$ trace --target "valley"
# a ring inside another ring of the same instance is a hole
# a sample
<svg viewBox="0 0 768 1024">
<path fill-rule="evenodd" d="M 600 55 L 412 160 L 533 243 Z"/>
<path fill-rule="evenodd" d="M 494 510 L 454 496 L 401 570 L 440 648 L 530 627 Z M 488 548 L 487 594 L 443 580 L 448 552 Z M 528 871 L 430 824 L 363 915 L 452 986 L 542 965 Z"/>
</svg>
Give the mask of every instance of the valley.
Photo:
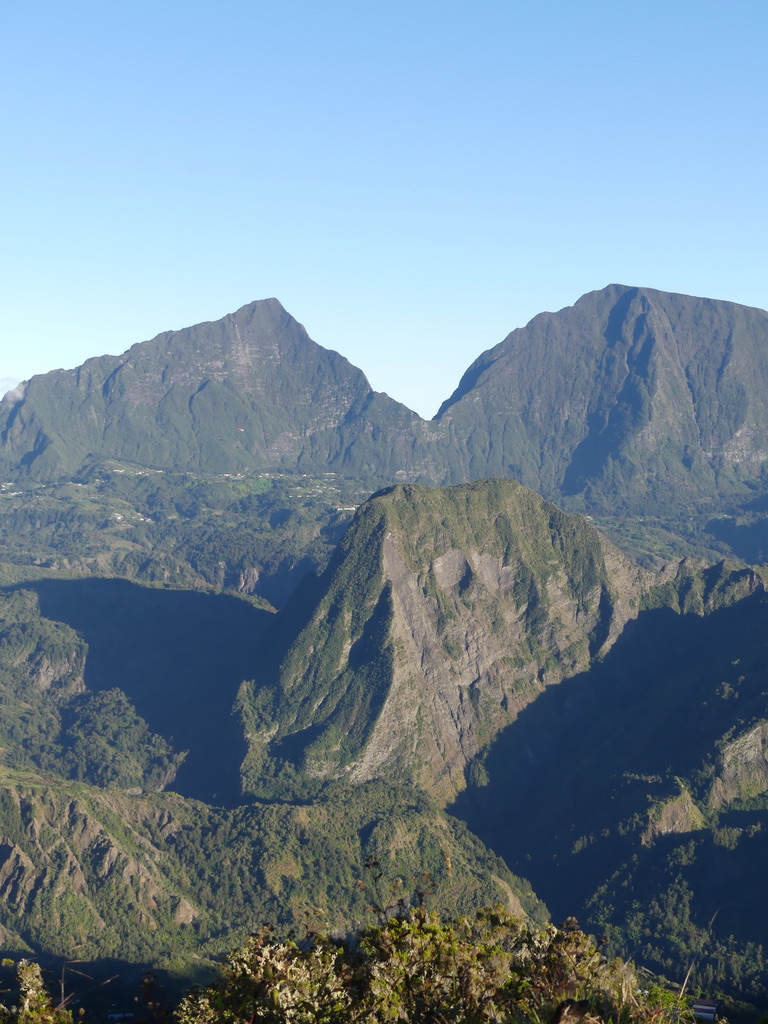
<svg viewBox="0 0 768 1024">
<path fill-rule="evenodd" d="M 267 919 L 284 931 L 304 921 L 342 935 L 366 918 L 366 895 L 357 886 L 367 857 L 379 860 L 388 879 L 429 879 L 434 909 L 451 915 L 494 903 L 534 923 L 575 916 L 610 949 L 679 984 L 693 961 L 695 984 L 734 999 L 767 1005 L 768 971 L 762 946 L 768 799 L 768 610 L 763 571 L 768 485 L 768 314 L 729 303 L 612 285 L 557 313 L 545 313 L 478 358 L 432 422 L 371 389 L 361 371 L 315 343 L 276 300 L 253 303 L 220 321 L 158 336 L 124 353 L 37 377 L 0 402 L 0 936 L 4 950 L 56 964 L 69 956 L 160 969 L 183 985 L 203 976 L 215 959 Z"/>
</svg>

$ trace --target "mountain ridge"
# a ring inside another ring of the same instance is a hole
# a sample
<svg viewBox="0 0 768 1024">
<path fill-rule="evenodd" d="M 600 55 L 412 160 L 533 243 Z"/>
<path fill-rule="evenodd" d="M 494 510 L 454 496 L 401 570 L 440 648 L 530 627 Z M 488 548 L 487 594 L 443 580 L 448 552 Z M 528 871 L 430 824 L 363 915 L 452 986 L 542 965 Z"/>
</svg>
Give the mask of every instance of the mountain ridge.
<svg viewBox="0 0 768 1024">
<path fill-rule="evenodd" d="M 76 369 L 39 375 L 0 402 L 0 467 L 6 478 L 51 481 L 79 475 L 88 466 L 110 458 L 158 469 L 203 473 L 332 472 L 367 482 L 370 491 L 397 480 L 446 485 L 492 477 L 514 478 L 572 510 L 598 515 L 655 516 L 676 533 L 692 515 L 702 531 L 720 514 L 739 515 L 768 491 L 768 415 L 761 397 L 768 386 L 768 313 L 754 307 L 645 288 L 609 285 L 556 312 L 543 312 L 479 356 L 434 419 L 427 421 L 388 396 L 372 391 L 364 374 L 336 352 L 319 347 L 275 299 L 256 301 L 221 319 L 170 332 L 133 346 L 123 356 L 94 358 Z"/>
<path fill-rule="evenodd" d="M 738 487 L 738 465 L 750 471 L 761 469 L 768 449 L 765 414 L 749 378 L 764 380 L 768 371 L 768 313 L 762 310 L 655 290 L 615 286 L 589 293 L 557 313 L 542 313 L 477 359 L 467 372 L 466 382 L 440 410 L 439 420 L 448 420 L 459 434 L 463 423 L 479 423 L 477 405 L 486 413 L 487 429 L 472 438 L 469 472 L 486 476 L 489 462 L 549 497 L 582 495 L 595 508 L 609 496 L 616 499 L 618 486 L 609 487 L 611 469 L 629 494 L 639 487 L 641 474 L 669 493 L 681 486 L 692 493 L 714 494 L 719 486 Z M 505 409 L 517 412 L 509 439 L 495 425 L 493 414 Z"/>
<path fill-rule="evenodd" d="M 363 373 L 337 352 L 319 347 L 275 299 L 255 301 L 220 319 L 161 334 L 149 341 L 136 344 L 120 356 L 98 356 L 71 370 L 58 370 L 31 378 L 21 392 L 9 394 L 0 404 L 0 455 L 43 480 L 74 475 L 87 460 L 107 456 L 157 469 L 170 468 L 213 472 L 282 468 L 327 468 L 344 463 L 346 449 L 354 442 L 365 447 L 365 432 L 384 430 L 384 442 L 409 466 L 414 440 L 409 436 L 407 445 L 397 438 L 421 418 L 386 396 L 373 392 Z"/>
<path fill-rule="evenodd" d="M 768 777 L 763 633 L 765 599 L 760 569 L 682 557 L 716 548 L 714 537 L 748 533 L 755 552 L 768 519 L 767 314 L 744 306 L 614 285 L 556 313 L 541 314 L 474 362 L 438 418 L 429 422 L 371 389 L 362 371 L 314 343 L 275 299 L 250 304 L 228 316 L 36 379 L 0 404 L 0 658 L 1 883 L 19 904 L 1 906 L 0 926 L 14 942 L 43 943 L 46 905 L 56 908 L 61 952 L 102 920 L 111 950 L 130 932 L 135 951 L 220 949 L 228 900 L 243 931 L 257 907 L 295 922 L 307 900 L 323 907 L 353 882 L 353 863 L 382 851 L 391 870 L 430 871 L 452 890 L 450 862 L 462 860 L 461 898 L 468 909 L 480 893 L 534 907 L 500 862 L 444 809 L 454 805 L 525 873 L 530 856 L 555 908 L 568 910 L 567 868 L 573 870 L 581 909 L 623 941 L 642 935 L 649 961 L 677 973 L 702 946 L 712 864 L 747 878 L 764 846 Z M 731 981 L 750 957 L 758 988 L 768 975 L 751 949 L 753 921 L 723 953 Z M 106 876 L 101 848 L 76 843 L 102 827 L 121 849 Z M 611 517 L 626 548 L 644 554 L 642 566 L 594 528 Z M 637 880 L 645 906 L 640 917 L 624 900 L 621 879 Z M 101 808 L 86 825 L 70 808 L 85 798 Z M 237 879 L 216 868 L 231 843 Z M 701 754 L 694 733 L 702 722 L 712 750 Z M 148 855 L 147 872 L 133 872 L 138 846 Z M 105 877 L 124 918 L 103 901 Z"/>
</svg>

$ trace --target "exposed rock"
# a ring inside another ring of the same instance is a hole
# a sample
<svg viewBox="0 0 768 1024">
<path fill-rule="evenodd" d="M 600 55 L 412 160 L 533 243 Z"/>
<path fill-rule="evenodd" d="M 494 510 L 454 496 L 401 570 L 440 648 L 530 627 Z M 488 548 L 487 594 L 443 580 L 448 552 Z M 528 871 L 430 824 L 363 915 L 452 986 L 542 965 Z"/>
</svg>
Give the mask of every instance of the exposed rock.
<svg viewBox="0 0 768 1024">
<path fill-rule="evenodd" d="M 260 574 L 258 568 L 254 567 L 246 568 L 240 575 L 237 586 L 237 590 L 242 593 L 251 594 L 255 592 L 259 579 Z"/>
<path fill-rule="evenodd" d="M 178 926 L 191 925 L 198 916 L 198 915 L 190 903 L 185 898 L 180 898 L 174 914 L 174 920 Z"/>
<path fill-rule="evenodd" d="M 14 907 L 17 911 L 22 912 L 26 909 L 28 898 L 34 889 L 40 877 L 40 873 L 36 869 L 32 861 L 19 846 L 4 837 L 0 842 L 0 897 L 10 906 Z"/>
<path fill-rule="evenodd" d="M 738 799 L 747 799 L 768 792 L 768 722 L 764 721 L 738 736 L 723 746 L 720 756 L 717 776 L 712 786 L 709 796 L 709 805 L 716 809 L 724 807 Z"/>
<path fill-rule="evenodd" d="M 705 825 L 703 814 L 693 800 L 687 789 L 681 788 L 680 794 L 656 806 L 651 813 L 648 825 L 642 834 L 642 841 L 643 845 L 650 845 L 658 836 L 674 833 L 685 833 L 702 829 Z"/>
<path fill-rule="evenodd" d="M 448 800 L 465 786 L 465 768 L 478 752 L 546 686 L 582 670 L 611 647 L 629 619 L 638 614 L 641 593 L 657 578 L 632 563 L 581 518 L 569 516 L 514 482 L 490 481 L 443 490 L 401 485 L 376 497 L 360 510 L 331 568 L 315 613 L 284 660 L 280 684 L 286 696 L 277 703 L 285 712 L 273 744 L 291 735 L 306 736 L 303 765 L 317 778 L 347 776 L 355 782 L 395 774 L 418 783 L 439 800 Z"/>
</svg>

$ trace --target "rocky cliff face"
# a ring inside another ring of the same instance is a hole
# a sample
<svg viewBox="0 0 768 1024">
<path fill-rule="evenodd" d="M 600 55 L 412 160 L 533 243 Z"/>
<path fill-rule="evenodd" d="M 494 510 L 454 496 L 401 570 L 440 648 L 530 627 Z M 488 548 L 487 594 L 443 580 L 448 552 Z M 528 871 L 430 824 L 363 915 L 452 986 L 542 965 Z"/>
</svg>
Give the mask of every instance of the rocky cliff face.
<svg viewBox="0 0 768 1024">
<path fill-rule="evenodd" d="M 322 584 L 321 595 L 307 623 L 290 646 L 283 661 L 272 712 L 252 734 L 252 746 L 299 763 L 315 778 L 345 777 L 357 782 L 380 776 L 400 776 L 415 782 L 443 801 L 465 786 L 465 768 L 485 744 L 548 685 L 582 670 L 611 647 L 627 621 L 638 614 L 642 594 L 657 578 L 632 564 L 581 517 L 571 517 L 514 482 L 486 481 L 444 490 L 406 485 L 375 496 L 358 514 Z"/>
<path fill-rule="evenodd" d="M 763 720 L 743 731 L 727 737 L 721 746 L 717 766 L 717 772 L 708 797 L 708 805 L 717 810 L 727 807 L 737 801 L 748 801 L 768 795 L 768 721 Z"/>
<path fill-rule="evenodd" d="M 637 609 L 636 588 L 642 575 L 602 539 L 523 489 L 486 484 L 448 495 L 448 508 L 457 500 L 467 531 L 435 531 L 425 522 L 427 536 L 404 536 L 397 528 L 387 530 L 382 547 L 382 576 L 391 586 L 392 677 L 389 691 L 352 775 L 356 780 L 385 774 L 400 766 L 413 764 L 418 782 L 441 799 L 464 787 L 467 764 L 545 686 L 587 667 L 591 658 L 607 650 Z M 474 514 L 480 517 L 487 512 L 489 532 L 484 538 L 470 526 Z M 419 503 L 420 494 L 409 489 L 389 500 Z"/>
</svg>

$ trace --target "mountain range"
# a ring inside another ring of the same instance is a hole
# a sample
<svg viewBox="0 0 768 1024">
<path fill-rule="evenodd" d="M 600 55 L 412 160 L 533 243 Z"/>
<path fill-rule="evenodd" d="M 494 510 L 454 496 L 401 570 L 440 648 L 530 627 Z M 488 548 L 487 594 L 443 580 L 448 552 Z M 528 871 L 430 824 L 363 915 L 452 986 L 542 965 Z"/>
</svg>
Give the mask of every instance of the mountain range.
<svg viewBox="0 0 768 1024">
<path fill-rule="evenodd" d="M 75 476 L 93 460 L 116 459 L 158 469 L 214 473 L 251 471 L 330 472 L 388 483 L 398 479 L 444 484 L 496 476 L 512 477 L 553 500 L 564 499 L 586 511 L 628 515 L 720 511 L 726 503 L 759 499 L 766 487 L 763 469 L 768 451 L 768 413 L 762 398 L 768 377 L 768 313 L 736 304 L 616 285 L 587 295 L 559 313 L 543 313 L 475 360 L 434 420 L 427 422 L 387 396 L 373 392 L 363 374 L 336 353 L 318 347 L 275 299 L 252 303 L 219 321 L 169 333 L 132 347 L 122 356 L 91 359 L 78 368 L 41 375 L 7 395 L 0 405 L 0 457 L 4 475 L 50 480 Z"/>
<path fill-rule="evenodd" d="M 759 909 L 768 897 L 761 869 L 768 816 L 768 683 L 764 666 L 766 600 L 761 569 L 768 477 L 768 313 L 734 304 L 612 285 L 557 313 L 544 313 L 475 360 L 432 422 L 370 388 L 361 370 L 314 343 L 274 298 L 250 304 L 222 320 L 159 336 L 124 353 L 36 377 L 0 401 L 0 894 L 0 937 L 10 950 L 153 963 L 187 976 L 266 915 L 285 927 L 310 913 L 341 929 L 366 912 L 355 869 L 374 856 L 393 877 L 430 874 L 436 898 L 448 912 L 497 901 L 535 918 L 576 914 L 620 951 L 678 979 L 695 958 L 700 983 L 758 1002 L 768 994 Z"/>
</svg>

